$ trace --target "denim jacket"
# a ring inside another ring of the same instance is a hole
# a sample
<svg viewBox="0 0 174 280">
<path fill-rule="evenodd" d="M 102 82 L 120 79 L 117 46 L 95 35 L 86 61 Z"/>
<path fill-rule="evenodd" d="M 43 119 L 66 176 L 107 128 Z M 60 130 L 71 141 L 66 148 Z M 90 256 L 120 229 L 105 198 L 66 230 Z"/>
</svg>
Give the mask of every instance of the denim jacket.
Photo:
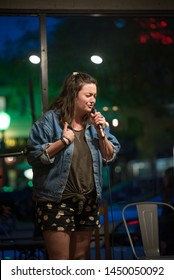
<svg viewBox="0 0 174 280">
<path fill-rule="evenodd" d="M 33 170 L 33 191 L 34 199 L 55 201 L 56 202 L 60 202 L 64 190 L 67 182 L 73 155 L 74 144 L 73 142 L 68 146 L 64 148 L 55 155 L 55 157 L 50 159 L 46 151 L 46 150 L 50 144 L 61 138 L 62 134 L 63 128 L 59 119 L 59 112 L 51 110 L 44 114 L 41 118 L 34 123 L 30 131 L 27 148 L 28 150 L 27 155 L 27 159 Z M 102 157 L 99 147 L 99 140 L 94 126 L 90 124 L 86 126 L 85 133 L 85 137 L 91 153 L 93 162 L 94 178 L 98 200 L 101 199 L 102 193 L 102 168 L 106 161 Z M 108 164 L 112 163 L 116 159 L 116 155 L 120 148 L 120 145 L 116 138 L 109 132 L 109 128 L 106 126 L 105 131 L 106 136 L 113 145 L 114 151 L 112 159 L 106 162 Z"/>
</svg>

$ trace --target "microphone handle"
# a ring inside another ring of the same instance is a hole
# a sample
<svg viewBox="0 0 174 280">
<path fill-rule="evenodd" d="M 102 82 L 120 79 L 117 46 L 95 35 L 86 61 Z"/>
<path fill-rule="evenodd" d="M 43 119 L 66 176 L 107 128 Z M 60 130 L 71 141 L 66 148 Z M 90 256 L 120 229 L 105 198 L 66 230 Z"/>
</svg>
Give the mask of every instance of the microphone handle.
<svg viewBox="0 0 174 280">
<path fill-rule="evenodd" d="M 101 138 L 105 138 L 105 134 L 103 128 L 101 124 L 98 125 L 100 131 L 101 137 Z M 91 112 L 93 113 L 97 112 L 96 108 L 94 106 Z"/>
<path fill-rule="evenodd" d="M 101 124 L 98 125 L 98 126 L 100 130 L 101 137 L 104 138 L 105 138 L 105 134 L 103 128 Z"/>
</svg>

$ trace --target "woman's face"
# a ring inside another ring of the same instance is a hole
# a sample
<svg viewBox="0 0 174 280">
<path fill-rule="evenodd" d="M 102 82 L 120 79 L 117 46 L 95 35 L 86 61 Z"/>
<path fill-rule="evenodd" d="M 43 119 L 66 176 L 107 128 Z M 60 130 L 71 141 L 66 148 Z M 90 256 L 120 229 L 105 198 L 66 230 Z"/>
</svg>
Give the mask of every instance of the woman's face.
<svg viewBox="0 0 174 280">
<path fill-rule="evenodd" d="M 93 108 L 95 103 L 96 103 L 97 89 L 95 84 L 91 83 L 92 84 L 85 84 L 82 88 L 78 93 L 78 94 L 75 100 L 75 111 L 76 113 L 85 114 L 91 112 L 92 108 Z"/>
</svg>

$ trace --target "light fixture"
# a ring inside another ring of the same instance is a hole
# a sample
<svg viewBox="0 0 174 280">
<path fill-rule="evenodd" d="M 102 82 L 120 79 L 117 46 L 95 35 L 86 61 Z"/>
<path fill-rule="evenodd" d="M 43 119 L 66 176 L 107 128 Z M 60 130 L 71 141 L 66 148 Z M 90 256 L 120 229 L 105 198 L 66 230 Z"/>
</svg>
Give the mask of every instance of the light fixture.
<svg viewBox="0 0 174 280">
<path fill-rule="evenodd" d="M 104 110 L 102 111 L 108 111 L 109 110 L 108 106 L 104 106 L 102 109 Z"/>
<path fill-rule="evenodd" d="M 118 120 L 119 119 L 113 119 L 112 121 L 112 125 L 115 127 L 117 127 L 119 123 Z"/>
<path fill-rule="evenodd" d="M 32 55 L 29 57 L 29 61 L 34 64 L 36 64 L 40 63 L 40 57 L 36 55 Z"/>
<path fill-rule="evenodd" d="M 104 61 L 103 60 L 100 56 L 96 55 L 92 55 L 94 56 L 91 56 L 91 61 L 96 64 L 100 64 Z"/>
</svg>

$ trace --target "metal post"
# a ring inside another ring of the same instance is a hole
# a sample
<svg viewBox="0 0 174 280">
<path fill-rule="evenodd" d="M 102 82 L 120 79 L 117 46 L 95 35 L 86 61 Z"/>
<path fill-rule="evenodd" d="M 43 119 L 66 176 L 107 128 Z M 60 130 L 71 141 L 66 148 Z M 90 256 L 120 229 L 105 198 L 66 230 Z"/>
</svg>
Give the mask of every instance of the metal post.
<svg viewBox="0 0 174 280">
<path fill-rule="evenodd" d="M 2 165 L 2 185 L 4 186 L 8 186 L 8 174 L 6 165 L 5 160 L 4 158 L 1 159 Z M 1 142 L 0 141 L 1 152 L 4 153 L 5 151 L 5 139 L 4 134 L 5 136 L 5 131 L 3 130 L 1 131 L 2 135 Z"/>
<path fill-rule="evenodd" d="M 44 15 L 40 15 L 40 34 L 41 48 L 40 53 L 41 51 L 41 75 L 42 93 L 42 113 L 43 113 L 47 110 L 48 106 L 48 74 L 47 51 L 47 47 L 46 28 L 46 16 Z"/>
</svg>

